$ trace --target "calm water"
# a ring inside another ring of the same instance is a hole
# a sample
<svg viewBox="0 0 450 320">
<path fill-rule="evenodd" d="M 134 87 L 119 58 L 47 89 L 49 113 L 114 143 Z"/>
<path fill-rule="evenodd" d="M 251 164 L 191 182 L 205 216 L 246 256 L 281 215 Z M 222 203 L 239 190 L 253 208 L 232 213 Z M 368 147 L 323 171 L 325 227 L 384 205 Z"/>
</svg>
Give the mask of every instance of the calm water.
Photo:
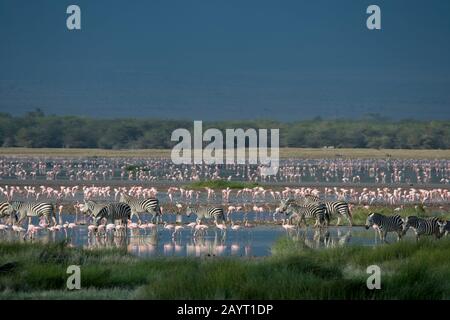
<svg viewBox="0 0 450 320">
<path fill-rule="evenodd" d="M 281 239 L 288 237 L 294 241 L 299 241 L 304 246 L 317 249 L 333 247 L 355 245 L 373 246 L 380 244 L 380 240 L 375 238 L 375 233 L 373 229 L 366 230 L 362 227 L 331 227 L 326 231 L 318 232 L 309 227 L 308 230 L 302 229 L 298 231 L 286 232 L 281 225 L 267 224 L 236 230 L 229 229 L 225 234 L 211 225 L 205 235 L 194 237 L 190 228 L 186 227 L 173 240 L 171 231 L 164 229 L 162 224 L 156 230 L 130 230 L 128 238 L 108 236 L 104 237 L 99 237 L 88 235 L 87 225 L 78 225 L 75 229 L 56 232 L 41 231 L 34 240 L 25 240 L 46 243 L 60 241 L 67 239 L 71 246 L 88 248 L 105 247 L 126 247 L 129 252 L 144 258 L 163 256 L 194 256 L 198 257 L 207 255 L 224 256 L 243 256 L 247 257 L 271 255 L 271 251 L 274 244 Z M 0 233 L 0 241 L 23 241 L 22 237 L 10 231 Z M 75 215 L 63 215 L 63 221 L 74 222 Z M 396 242 L 396 234 L 388 234 L 388 242 Z M 405 241 L 414 241 L 413 233 L 409 232 Z M 175 216 L 170 216 L 164 220 L 175 221 Z"/>
</svg>

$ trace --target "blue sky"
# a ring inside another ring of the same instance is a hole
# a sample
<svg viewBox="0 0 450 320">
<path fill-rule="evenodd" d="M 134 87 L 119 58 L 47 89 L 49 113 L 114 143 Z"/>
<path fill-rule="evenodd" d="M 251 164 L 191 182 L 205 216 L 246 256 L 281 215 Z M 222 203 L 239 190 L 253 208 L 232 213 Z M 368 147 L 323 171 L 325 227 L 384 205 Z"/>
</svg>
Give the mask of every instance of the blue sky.
<svg viewBox="0 0 450 320">
<path fill-rule="evenodd" d="M 287 120 L 296 120 L 321 116 L 325 118 L 344 117 L 359 117 L 372 112 L 393 118 L 448 119 L 450 114 L 450 1 L 442 0 L 421 1 L 401 0 L 379 1 L 348 0 L 336 1 L 272 1 L 200 0 L 68 1 L 42 0 L 38 1 L 0 0 L 0 111 L 19 115 L 39 107 L 47 113 L 84 115 L 102 117 L 135 117 L 186 118 L 204 120 L 268 118 Z M 82 31 L 69 31 L 66 27 L 66 7 L 77 3 L 82 9 Z M 369 31 L 366 27 L 366 7 L 371 4 L 380 5 L 382 12 L 382 31 Z"/>
</svg>

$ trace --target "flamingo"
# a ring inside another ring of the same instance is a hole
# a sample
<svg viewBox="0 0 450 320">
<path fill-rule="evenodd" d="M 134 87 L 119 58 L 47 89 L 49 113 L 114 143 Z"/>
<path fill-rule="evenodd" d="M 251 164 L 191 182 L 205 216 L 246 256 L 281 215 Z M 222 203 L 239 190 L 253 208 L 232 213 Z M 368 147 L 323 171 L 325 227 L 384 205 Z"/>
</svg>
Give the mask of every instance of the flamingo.
<svg viewBox="0 0 450 320">
<path fill-rule="evenodd" d="M 174 230 L 172 234 L 172 238 L 174 238 L 176 234 L 181 232 L 182 229 L 183 231 L 184 227 L 182 226 L 176 226 L 175 225 Z"/>
<path fill-rule="evenodd" d="M 34 224 L 29 224 L 27 230 L 27 231 L 23 237 L 24 240 L 28 235 L 30 235 L 30 239 L 33 239 L 34 235 L 38 233 L 37 232 L 42 228 L 32 225 Z"/>
<path fill-rule="evenodd" d="M 193 230 L 197 224 L 196 222 L 192 222 L 186 225 L 186 226 L 192 229 Z"/>
<path fill-rule="evenodd" d="M 45 217 L 41 218 L 41 219 L 39 223 L 39 226 L 43 228 L 44 229 L 46 229 L 47 228 L 49 224 L 46 222 Z"/>
<path fill-rule="evenodd" d="M 106 226 L 103 224 L 102 224 L 98 226 L 97 229 L 97 233 L 99 234 L 103 234 L 105 232 Z"/>
<path fill-rule="evenodd" d="M 89 225 L 88 228 L 88 233 L 89 235 L 95 233 L 97 230 L 97 226 L 93 225 Z"/>
<path fill-rule="evenodd" d="M 9 227 L 8 226 L 4 224 L 0 224 L 0 231 L 3 232 L 7 232 L 5 231 L 9 229 Z"/>
<path fill-rule="evenodd" d="M 288 224 L 288 219 L 285 219 L 282 225 L 283 229 L 284 228 L 288 233 L 290 229 L 291 230 L 295 229 L 295 226 L 290 224 Z"/>
<path fill-rule="evenodd" d="M 200 223 L 198 223 L 195 227 L 194 238 L 199 232 L 203 233 L 207 231 L 206 230 L 208 229 L 208 226 Z"/>
<path fill-rule="evenodd" d="M 105 227 L 107 233 L 110 232 L 114 232 L 116 229 L 116 225 L 111 223 L 109 224 L 107 224 L 106 227 L 106 229 Z"/>
<path fill-rule="evenodd" d="M 232 224 L 231 229 L 235 231 L 237 231 L 241 229 L 241 226 L 239 225 L 234 224 L 234 222 L 232 222 Z"/>
<path fill-rule="evenodd" d="M 58 208 L 59 222 L 60 226 L 62 223 L 62 215 L 63 205 L 60 205 Z"/>
<path fill-rule="evenodd" d="M 151 222 L 147 224 L 147 227 L 151 229 L 153 229 L 157 228 L 157 224 Z"/>
<path fill-rule="evenodd" d="M 170 231 L 173 229 L 174 229 L 174 225 L 173 224 L 169 224 L 166 222 L 164 222 L 164 229 L 166 229 Z"/>
<path fill-rule="evenodd" d="M 254 228 L 254 225 L 249 223 L 247 220 L 244 225 L 245 228 Z"/>
<path fill-rule="evenodd" d="M 12 228 L 12 230 L 16 232 L 17 234 L 27 231 L 24 228 L 16 225 L 13 225 Z"/>
<path fill-rule="evenodd" d="M 216 220 L 215 224 L 217 228 L 223 232 L 226 232 L 227 228 L 225 224 L 219 224 Z"/>
<path fill-rule="evenodd" d="M 69 223 L 68 226 L 69 229 L 73 229 L 77 227 L 77 224 L 75 223 Z"/>
</svg>

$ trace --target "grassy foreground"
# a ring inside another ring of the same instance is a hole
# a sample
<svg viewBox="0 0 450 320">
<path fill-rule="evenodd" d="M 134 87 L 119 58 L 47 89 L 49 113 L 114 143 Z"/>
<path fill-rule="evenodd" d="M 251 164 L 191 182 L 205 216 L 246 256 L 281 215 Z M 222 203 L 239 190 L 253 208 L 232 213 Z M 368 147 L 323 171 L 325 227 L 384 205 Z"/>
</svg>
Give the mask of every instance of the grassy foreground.
<svg viewBox="0 0 450 320">
<path fill-rule="evenodd" d="M 396 159 L 450 159 L 450 150 L 432 150 L 425 149 L 421 150 L 403 149 L 366 149 L 348 148 L 336 149 L 314 148 L 280 148 L 280 158 L 318 159 L 325 158 L 351 158 L 374 159 L 384 159 L 390 157 Z M 93 149 L 61 148 L 0 148 L 0 155 L 5 156 L 24 156 L 47 157 L 109 157 L 132 158 L 150 157 L 153 158 L 170 158 L 171 154 L 171 149 L 131 149 L 127 150 Z"/>
<path fill-rule="evenodd" d="M 409 241 L 375 247 L 346 247 L 313 251 L 302 247 L 299 243 L 283 238 L 273 247 L 273 256 L 255 259 L 233 258 L 162 258 L 150 260 L 139 259 L 117 249 L 88 250 L 75 248 L 68 248 L 63 244 L 46 245 L 34 244 L 0 243 L 0 299 L 192 299 L 424 299 L 450 299 L 450 239 L 435 241 L 425 239 L 417 244 Z M 81 291 L 66 291 L 66 270 L 69 265 L 81 265 Z M 381 290 L 368 290 L 366 286 L 367 277 L 366 268 L 373 263 L 381 267 Z"/>
</svg>

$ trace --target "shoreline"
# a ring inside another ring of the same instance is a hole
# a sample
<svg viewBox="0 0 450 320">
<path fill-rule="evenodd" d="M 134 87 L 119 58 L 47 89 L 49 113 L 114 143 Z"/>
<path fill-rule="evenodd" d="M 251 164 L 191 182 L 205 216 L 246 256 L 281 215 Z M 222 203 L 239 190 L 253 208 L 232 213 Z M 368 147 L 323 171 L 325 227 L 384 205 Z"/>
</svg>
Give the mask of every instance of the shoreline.
<svg viewBox="0 0 450 320">
<path fill-rule="evenodd" d="M 162 188 L 170 187 L 175 185 L 180 186 L 188 186 L 193 182 L 187 181 L 176 181 L 166 180 L 150 181 L 128 180 L 113 179 L 107 180 L 61 180 L 29 179 L 25 180 L 11 179 L 0 179 L 0 186 L 50 186 L 54 187 L 57 186 L 100 186 L 123 187 L 139 186 L 146 187 L 150 187 L 154 186 Z M 340 188 L 350 188 L 358 190 L 365 188 L 397 188 L 408 189 L 413 188 L 418 189 L 418 188 L 427 190 L 439 188 L 444 189 L 450 188 L 450 185 L 441 183 L 427 184 L 400 183 L 390 184 L 362 183 L 320 182 L 257 182 L 260 187 L 270 187 L 276 189 L 284 189 L 285 187 L 294 188 L 331 188 L 335 187 Z M 217 190 L 221 188 L 211 188 Z"/>
<path fill-rule="evenodd" d="M 338 158 L 361 159 L 414 159 L 421 160 L 450 159 L 450 150 L 436 149 L 378 149 L 356 148 L 280 148 L 280 159 L 289 159 L 293 158 L 300 159 L 334 159 Z M 0 157 L 41 157 L 45 158 L 82 157 L 128 158 L 153 158 L 166 159 L 170 158 L 171 149 L 99 149 L 57 148 L 0 148 Z"/>
</svg>

